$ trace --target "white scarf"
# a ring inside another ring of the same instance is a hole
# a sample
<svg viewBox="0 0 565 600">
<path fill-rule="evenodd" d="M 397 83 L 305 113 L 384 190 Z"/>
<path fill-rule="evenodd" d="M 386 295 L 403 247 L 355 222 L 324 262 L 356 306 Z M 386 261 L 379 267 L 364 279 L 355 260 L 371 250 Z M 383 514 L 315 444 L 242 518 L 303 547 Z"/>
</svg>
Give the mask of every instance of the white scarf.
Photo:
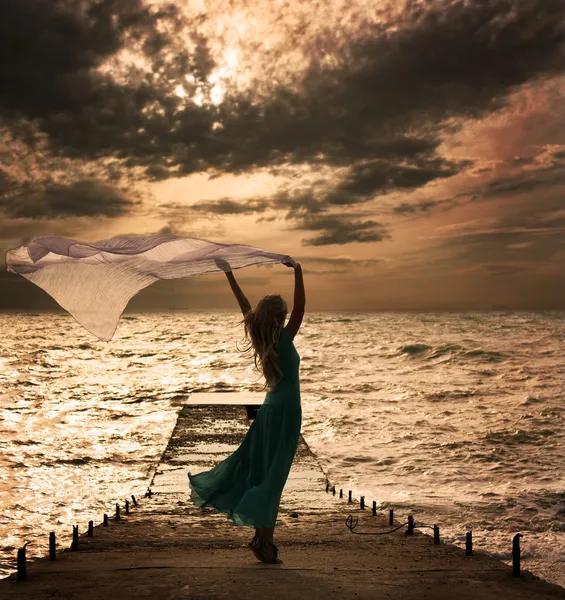
<svg viewBox="0 0 565 600">
<path fill-rule="evenodd" d="M 119 319 L 129 300 L 142 289 L 160 279 L 172 279 L 228 270 L 225 260 L 232 270 L 252 265 L 287 262 L 296 263 L 289 256 L 271 253 L 253 246 L 234 244 L 221 244 L 198 238 L 165 236 L 117 237 L 90 244 L 64 238 L 46 236 L 33 238 L 29 243 L 7 252 L 6 259 L 8 271 L 21 275 L 47 292 L 86 329 L 102 340 L 109 341 L 114 335 Z"/>
</svg>

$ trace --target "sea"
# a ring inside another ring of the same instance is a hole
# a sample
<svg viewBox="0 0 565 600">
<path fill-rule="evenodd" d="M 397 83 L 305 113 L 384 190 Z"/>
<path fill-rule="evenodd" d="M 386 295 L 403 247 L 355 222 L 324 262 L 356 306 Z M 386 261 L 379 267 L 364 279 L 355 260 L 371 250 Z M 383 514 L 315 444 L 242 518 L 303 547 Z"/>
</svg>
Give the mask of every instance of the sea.
<svg viewBox="0 0 565 600">
<path fill-rule="evenodd" d="M 466 531 L 473 530 L 474 548 L 509 561 L 513 535 L 522 533 L 522 567 L 556 584 L 565 585 L 565 311 L 523 312 L 500 311 L 455 313 L 308 313 L 294 343 L 301 357 L 303 435 L 333 484 L 383 508 L 393 507 L 398 520 L 412 512 L 417 523 L 439 526 L 443 542 L 464 545 Z M 49 531 L 55 531 L 61 544 L 70 540 L 74 523 L 84 532 L 90 519 L 97 523 L 118 502 L 132 494 L 143 495 L 185 401 L 192 392 L 261 391 L 262 383 L 248 356 L 241 352 L 243 337 L 240 315 L 234 312 L 171 312 L 124 315 L 112 342 L 99 342 L 65 313 L 0 313 L 0 578 L 13 572 L 17 548 L 29 541 L 28 556 L 46 555 Z"/>
</svg>

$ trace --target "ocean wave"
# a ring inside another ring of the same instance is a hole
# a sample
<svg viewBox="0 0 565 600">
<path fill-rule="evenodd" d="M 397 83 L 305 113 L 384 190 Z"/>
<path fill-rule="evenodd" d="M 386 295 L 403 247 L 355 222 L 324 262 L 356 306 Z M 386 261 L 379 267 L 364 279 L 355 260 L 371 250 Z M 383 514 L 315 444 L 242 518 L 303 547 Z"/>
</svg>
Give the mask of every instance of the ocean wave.
<svg viewBox="0 0 565 600">
<path fill-rule="evenodd" d="M 466 358 L 473 358 L 484 359 L 489 362 L 498 362 L 504 359 L 505 355 L 501 352 L 494 351 L 490 351 L 479 349 L 474 350 L 470 350 L 463 353 L 462 352 L 462 356 Z"/>
<path fill-rule="evenodd" d="M 462 349 L 462 346 L 455 344 L 447 344 L 438 346 L 428 358 L 432 359 L 456 352 Z"/>
<path fill-rule="evenodd" d="M 529 396 L 521 403 L 523 407 L 524 406 L 528 406 L 545 402 L 547 400 L 546 399 L 542 397 Z"/>
<path fill-rule="evenodd" d="M 364 319 L 347 318 L 343 317 L 345 318 L 328 318 L 321 321 L 324 323 L 346 323 L 359 322 L 363 320 Z"/>
<path fill-rule="evenodd" d="M 420 355 L 432 349 L 432 347 L 426 344 L 419 343 L 417 344 L 410 344 L 403 346 L 399 349 L 399 354 L 407 354 L 413 356 Z"/>
<path fill-rule="evenodd" d="M 479 393 L 475 390 L 469 389 L 458 390 L 454 390 L 446 389 L 448 390 L 443 390 L 426 394 L 424 395 L 425 399 L 431 402 L 441 402 L 445 400 L 449 400 L 459 398 L 466 398 L 475 396 Z"/>
<path fill-rule="evenodd" d="M 496 444 L 504 447 L 505 451 L 511 445 L 537 444 L 546 440 L 551 439 L 556 435 L 556 431 L 548 428 L 544 429 L 540 428 L 533 430 L 525 430 L 519 429 L 496 431 L 490 431 L 482 437 L 482 442 L 488 445 Z"/>
</svg>

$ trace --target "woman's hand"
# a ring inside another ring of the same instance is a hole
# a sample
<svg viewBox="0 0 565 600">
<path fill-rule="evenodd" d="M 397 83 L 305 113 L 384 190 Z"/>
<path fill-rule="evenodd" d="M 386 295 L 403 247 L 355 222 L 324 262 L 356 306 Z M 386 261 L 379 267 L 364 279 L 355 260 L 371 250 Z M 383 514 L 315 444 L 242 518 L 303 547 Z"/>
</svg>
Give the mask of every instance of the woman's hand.
<svg viewBox="0 0 565 600">
<path fill-rule="evenodd" d="M 295 268 L 300 267 L 300 265 L 299 263 L 293 264 L 293 263 L 289 261 L 285 261 L 281 263 L 286 266 L 291 268 Z"/>
<path fill-rule="evenodd" d="M 219 258 L 215 259 L 214 260 L 216 266 L 220 269 L 225 272 L 231 272 L 231 266 L 228 262 L 223 259 Z"/>
</svg>

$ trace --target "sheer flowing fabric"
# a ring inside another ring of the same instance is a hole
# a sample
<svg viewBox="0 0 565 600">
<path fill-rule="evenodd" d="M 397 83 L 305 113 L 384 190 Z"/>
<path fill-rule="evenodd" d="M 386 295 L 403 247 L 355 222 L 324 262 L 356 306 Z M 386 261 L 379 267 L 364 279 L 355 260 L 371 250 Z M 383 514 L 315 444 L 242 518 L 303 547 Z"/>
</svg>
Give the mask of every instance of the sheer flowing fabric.
<svg viewBox="0 0 565 600">
<path fill-rule="evenodd" d="M 198 238 L 165 236 L 117 237 L 90 244 L 62 237 L 34 237 L 27 245 L 7 251 L 6 260 L 8 271 L 21 275 L 47 292 L 86 329 L 102 340 L 109 341 L 113 336 L 120 317 L 128 302 L 138 291 L 161 279 L 173 279 L 246 267 L 252 265 L 287 262 L 296 263 L 287 255 L 271 253 L 253 246 L 234 244 L 221 244 Z"/>
</svg>

